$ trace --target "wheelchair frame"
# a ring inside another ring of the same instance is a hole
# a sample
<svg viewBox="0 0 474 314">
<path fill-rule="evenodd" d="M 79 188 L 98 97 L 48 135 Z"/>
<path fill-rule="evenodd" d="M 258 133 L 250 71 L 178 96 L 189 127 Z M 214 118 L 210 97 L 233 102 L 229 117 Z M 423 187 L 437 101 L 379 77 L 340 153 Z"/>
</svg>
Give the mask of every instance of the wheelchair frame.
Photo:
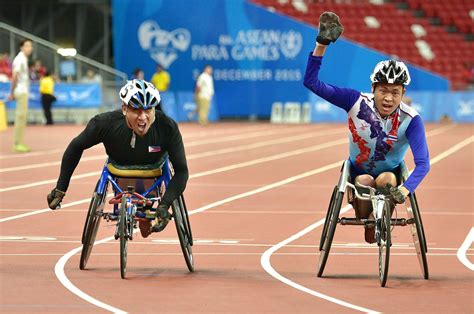
<svg viewBox="0 0 474 314">
<path fill-rule="evenodd" d="M 317 277 L 322 277 L 329 254 L 337 224 L 346 225 L 364 225 L 376 223 L 373 220 L 339 217 L 340 210 L 343 202 L 344 194 L 348 188 L 353 188 L 358 197 L 364 199 L 370 199 L 369 195 L 361 195 L 354 189 L 354 185 L 349 182 L 350 170 L 350 161 L 346 160 L 341 169 L 341 174 L 337 186 L 334 187 L 323 228 L 319 246 L 320 254 L 318 265 Z M 385 226 L 385 232 L 390 239 L 390 225 L 396 225 L 402 226 L 409 225 L 420 266 L 424 279 L 429 279 L 429 273 L 426 255 L 427 251 L 427 245 L 420 213 L 415 193 L 410 193 L 409 198 L 410 206 L 406 206 L 408 219 L 402 218 L 383 219 L 389 227 Z M 379 275 L 381 286 L 385 286 L 388 270 L 388 261 L 391 239 L 388 240 L 382 253 L 379 242 Z M 400 169 L 401 182 L 405 182 L 409 174 L 405 163 L 401 162 Z M 385 204 L 386 200 L 383 196 L 380 201 Z M 381 259 L 381 253 L 385 254 L 385 259 Z M 375 193 L 372 197 L 376 197 Z"/>
<path fill-rule="evenodd" d="M 166 154 L 161 165 L 162 175 L 154 178 L 149 178 L 155 180 L 151 186 L 142 194 L 135 192 L 133 187 L 128 187 L 125 191 L 117 184 L 116 179 L 130 177 L 119 177 L 112 174 L 108 168 L 109 160 L 105 162 L 101 175 L 94 190 L 87 215 L 82 236 L 82 242 L 83 246 L 79 266 L 81 270 L 85 269 L 94 244 L 101 218 L 111 221 L 117 221 L 116 226 L 115 239 L 120 239 L 120 253 L 121 277 L 125 279 L 126 273 L 126 267 L 128 240 L 133 240 L 133 229 L 136 228 L 136 219 L 135 214 L 139 206 L 152 206 L 153 202 L 161 199 L 160 187 L 164 184 L 166 189 L 171 179 L 173 174 L 172 166 Z M 172 212 L 172 218 L 175 222 L 178 236 L 185 261 L 189 271 L 194 271 L 194 263 L 192 251 L 193 239 L 186 204 L 182 194 L 171 204 Z M 108 187 L 110 183 L 114 192 L 114 196 L 109 203 L 114 205 L 114 212 L 105 212 L 104 207 Z M 152 191 L 156 191 L 158 197 L 146 198 Z M 157 209 L 150 208 L 152 212 Z"/>
</svg>

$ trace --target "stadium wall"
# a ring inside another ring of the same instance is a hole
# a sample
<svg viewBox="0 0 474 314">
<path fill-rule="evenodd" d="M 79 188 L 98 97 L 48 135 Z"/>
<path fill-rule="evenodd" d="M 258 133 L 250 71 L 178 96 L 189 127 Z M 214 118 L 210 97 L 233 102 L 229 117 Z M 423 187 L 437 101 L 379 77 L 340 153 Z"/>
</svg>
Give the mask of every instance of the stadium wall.
<svg viewBox="0 0 474 314">
<path fill-rule="evenodd" d="M 116 68 L 130 74 L 136 67 L 144 70 L 146 79 L 150 79 L 158 63 L 162 64 L 171 75 L 171 90 L 177 93 L 192 93 L 196 77 L 207 63 L 214 67 L 215 99 L 215 109 L 220 117 L 229 118 L 235 117 L 268 118 L 271 112 L 272 104 L 276 102 L 309 102 L 308 93 L 302 83 L 308 55 L 314 47 L 316 29 L 243 0 L 203 0 L 199 1 L 177 0 L 112 0 L 113 39 Z M 368 91 L 370 87 L 369 76 L 375 64 L 388 56 L 341 38 L 329 50 L 320 74 L 322 80 L 328 83 Z M 450 85 L 446 79 L 408 64 L 412 78 L 411 91 L 447 91 Z M 185 106 L 177 96 L 175 100 L 175 110 L 178 117 Z"/>
</svg>

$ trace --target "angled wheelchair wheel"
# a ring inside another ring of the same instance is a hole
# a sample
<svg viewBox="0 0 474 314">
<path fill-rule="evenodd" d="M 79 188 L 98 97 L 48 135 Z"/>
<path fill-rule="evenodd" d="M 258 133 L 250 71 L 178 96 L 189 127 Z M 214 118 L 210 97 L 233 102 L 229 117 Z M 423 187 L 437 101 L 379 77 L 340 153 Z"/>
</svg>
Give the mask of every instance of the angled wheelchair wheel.
<svg viewBox="0 0 474 314">
<path fill-rule="evenodd" d="M 322 276 L 329 254 L 335 232 L 336 226 L 339 219 L 339 215 L 343 200 L 344 193 L 338 191 L 336 186 L 334 191 L 333 196 L 330 203 L 325 224 L 323 228 L 322 240 L 322 244 L 320 247 L 320 254 L 319 258 L 317 276 L 320 277 Z"/>
<path fill-rule="evenodd" d="M 383 215 L 376 225 L 376 229 L 377 241 L 379 249 L 378 263 L 379 265 L 379 278 L 381 287 L 385 286 L 388 277 L 390 252 L 391 242 L 391 210 L 390 201 L 386 200 L 384 206 Z"/>
<path fill-rule="evenodd" d="M 418 259 L 419 263 L 424 279 L 429 279 L 429 273 L 426 252 L 427 254 L 427 248 L 426 239 L 424 233 L 423 226 L 419 209 L 415 195 L 411 193 L 410 197 L 410 201 L 411 207 L 407 207 L 407 213 L 408 219 L 413 219 L 414 223 L 410 225 L 410 229 Z"/>
<path fill-rule="evenodd" d="M 186 215 L 185 210 L 183 205 L 182 207 L 180 200 L 176 199 L 172 204 L 173 216 L 175 223 L 180 244 L 187 267 L 190 272 L 194 272 L 194 265 L 193 256 L 190 238 L 191 238 L 190 233 L 189 235 L 190 230 L 186 226 L 188 225 L 188 221 L 186 219 Z"/>
<path fill-rule="evenodd" d="M 80 262 L 80 269 L 84 270 L 86 266 L 92 250 L 100 223 L 102 213 L 104 205 L 105 197 L 104 195 L 101 195 L 94 192 L 93 196 L 90 203 L 87 215 L 85 224 L 83 230 L 82 243 L 83 245 L 81 253 Z"/>
<path fill-rule="evenodd" d="M 120 262 L 121 278 L 124 279 L 126 278 L 127 252 L 129 235 L 128 234 L 128 224 L 127 201 L 127 197 L 124 195 L 122 198 L 119 212 L 118 231 L 120 242 Z"/>
<path fill-rule="evenodd" d="M 185 217 L 184 222 L 187 232 L 190 245 L 193 246 L 193 239 L 190 222 L 189 221 L 189 217 L 187 208 L 184 197 L 182 194 L 179 198 L 180 205 L 183 210 L 184 214 L 185 212 Z"/>
<path fill-rule="evenodd" d="M 337 191 L 337 186 L 335 186 L 333 190 L 331 198 L 329 203 L 323 228 L 322 233 L 320 239 L 319 249 L 320 251 L 323 249 L 324 241 L 325 241 L 329 223 L 330 219 L 328 218 L 330 217 L 335 195 L 336 195 Z"/>
</svg>

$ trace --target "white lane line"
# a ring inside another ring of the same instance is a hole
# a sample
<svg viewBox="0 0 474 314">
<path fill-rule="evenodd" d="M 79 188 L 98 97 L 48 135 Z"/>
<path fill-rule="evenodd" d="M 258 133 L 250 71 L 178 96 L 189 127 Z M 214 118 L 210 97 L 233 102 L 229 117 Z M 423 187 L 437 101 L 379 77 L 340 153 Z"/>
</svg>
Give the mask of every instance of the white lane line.
<svg viewBox="0 0 474 314">
<path fill-rule="evenodd" d="M 193 179 L 199 177 L 205 176 L 228 171 L 257 164 L 279 159 L 285 158 L 296 155 L 315 151 L 346 143 L 347 139 L 342 140 L 338 140 L 293 151 L 289 152 L 256 159 L 246 162 L 231 165 L 204 172 L 193 174 L 189 176 L 189 179 Z M 28 213 L 12 216 L 5 218 L 0 219 L 0 223 L 7 221 L 25 217 L 42 213 L 52 211 L 48 208 Z M 61 207 L 68 207 L 73 206 L 69 204 L 75 204 L 75 205 L 90 201 L 90 199 L 85 199 L 75 202 L 66 204 Z M 83 175 L 74 176 L 71 178 L 82 176 L 90 176 L 91 174 L 81 174 Z M 97 176 L 100 172 L 91 173 Z M 57 180 L 50 180 L 55 182 Z M 342 160 L 340 163 L 342 164 Z M 1 188 L 0 192 L 2 192 Z"/>
<path fill-rule="evenodd" d="M 285 277 L 276 271 L 271 264 L 270 259 L 272 255 L 278 250 L 293 241 L 301 237 L 310 232 L 316 228 L 324 224 L 325 218 L 324 218 L 309 226 L 288 238 L 271 247 L 271 248 L 265 251 L 261 258 L 260 262 L 263 269 L 273 277 L 278 280 L 296 289 L 314 296 L 337 304 L 346 307 L 359 311 L 369 313 L 379 313 L 370 309 L 358 306 L 336 298 L 329 296 L 308 288 L 297 283 Z M 349 204 L 341 209 L 340 213 L 344 213 L 352 208 Z"/>
<path fill-rule="evenodd" d="M 197 256 L 204 255 L 222 256 L 231 255 L 241 255 L 261 256 L 261 253 L 257 252 L 193 252 L 193 255 Z M 1 257 L 46 256 L 63 256 L 65 253 L 0 253 Z M 182 252 L 144 253 L 127 252 L 127 256 L 182 256 Z M 277 252 L 272 255 L 279 256 L 319 256 L 319 253 L 315 252 Z M 344 256 L 378 256 L 378 252 L 369 253 L 349 252 L 335 252 L 331 255 Z M 452 257 L 457 255 L 453 253 L 428 253 L 427 255 L 431 257 Z M 392 253 L 391 251 L 390 256 L 416 256 L 416 253 Z M 119 253 L 94 253 L 94 256 L 119 256 Z M 474 253 L 469 253 L 468 256 L 474 256 Z M 178 244 L 180 242 L 177 242 L 172 245 Z"/>
<path fill-rule="evenodd" d="M 342 160 L 326 166 L 288 178 L 260 188 L 233 196 L 213 203 L 188 212 L 191 215 L 202 212 L 211 208 L 219 206 L 226 203 L 260 193 L 295 181 L 319 173 L 335 168 L 340 167 Z M 70 258 L 81 251 L 82 246 L 72 250 L 61 257 L 55 266 L 55 273 L 58 279 L 61 283 L 66 288 L 74 294 L 88 302 L 102 308 L 112 312 L 119 311 L 124 312 L 100 301 L 88 295 L 76 287 L 67 277 L 64 270 L 65 265 Z M 95 245 L 107 242 L 115 238 L 111 236 L 95 242 Z M 133 231 L 138 233 L 138 230 Z"/>
<path fill-rule="evenodd" d="M 328 131 L 315 133 L 308 133 L 271 140 L 252 144 L 237 146 L 229 148 L 188 155 L 187 158 L 188 160 L 228 153 L 236 151 L 252 149 L 271 145 L 290 142 L 304 139 L 313 138 L 335 134 L 339 134 L 344 132 L 344 130 L 338 129 Z M 61 164 L 61 159 L 56 161 L 39 163 L 13 167 L 3 168 L 0 169 L 0 173 L 2 173 L 40 168 L 51 166 L 57 166 Z M 99 155 L 86 157 L 81 158 L 81 162 L 100 160 L 105 160 L 107 156 L 103 154 Z M 193 141 L 185 147 L 194 146 L 198 145 L 191 145 L 195 143 Z M 212 139 L 216 141 L 220 139 Z"/>
<path fill-rule="evenodd" d="M 474 228 L 471 228 L 471 229 L 466 238 L 462 244 L 459 248 L 456 255 L 462 264 L 472 271 L 474 271 L 474 264 L 470 261 L 467 258 L 467 252 L 470 247 L 474 241 Z"/>
<path fill-rule="evenodd" d="M 192 154 L 187 157 L 188 160 L 204 157 L 208 157 L 208 154 L 214 155 L 232 152 L 232 151 L 236 151 L 261 147 L 265 146 L 265 143 L 260 144 L 252 144 L 235 147 L 234 150 L 229 149 L 225 149 L 196 154 Z M 57 182 L 57 177 L 56 179 L 52 179 L 40 181 L 22 185 L 13 186 L 6 188 L 0 188 L 0 193 L 5 192 L 48 184 L 53 184 Z M 206 175 L 234 169 L 268 161 L 265 157 L 244 163 L 232 165 L 215 169 L 204 175 Z M 98 171 L 94 171 L 78 175 L 71 176 L 71 180 L 75 180 L 92 176 L 97 176 L 102 172 Z M 321 149 L 326 147 L 317 147 L 314 146 L 303 149 L 307 151 L 299 151 L 293 154 L 294 155 Z M 279 154 L 267 157 L 271 160 L 292 156 L 292 154 Z M 341 131 L 335 130 L 336 131 L 321 132 L 322 136 L 333 134 L 341 133 Z M 286 140 L 284 138 L 279 140 L 271 140 L 269 145 L 277 144 Z M 95 158 L 100 159 L 96 155 L 88 158 Z M 291 141 L 296 140 L 292 136 Z M 301 136 L 307 137 L 306 134 Z M 315 138 L 319 136 L 311 136 Z M 326 143 L 323 146 L 330 144 Z M 58 160 L 58 166 L 60 163 Z M 7 170 L 12 168 L 6 168 Z M 103 158 L 105 161 L 105 156 Z"/>
<path fill-rule="evenodd" d="M 299 290 L 323 299 L 364 312 L 371 311 L 362 307 L 355 306 L 349 303 L 325 295 L 301 285 L 283 276 L 274 269 L 271 264 L 270 259 L 273 253 L 287 244 L 303 236 L 317 227 L 321 226 L 324 222 L 324 218 L 290 237 L 282 241 L 266 251 L 264 253 L 261 258 L 261 265 L 270 275 L 286 284 Z M 444 152 L 438 155 L 431 160 L 430 163 L 432 165 L 447 157 L 472 142 L 474 136 L 472 136 L 461 142 Z M 351 207 L 348 205 L 341 209 L 341 213 L 345 212 Z"/>
</svg>

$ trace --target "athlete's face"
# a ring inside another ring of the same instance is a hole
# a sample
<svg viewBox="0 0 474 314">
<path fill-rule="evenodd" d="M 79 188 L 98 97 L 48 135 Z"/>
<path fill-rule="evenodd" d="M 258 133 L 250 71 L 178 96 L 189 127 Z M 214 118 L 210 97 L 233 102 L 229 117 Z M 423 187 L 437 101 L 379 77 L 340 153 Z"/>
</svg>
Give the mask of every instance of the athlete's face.
<svg viewBox="0 0 474 314">
<path fill-rule="evenodd" d="M 136 135 L 140 136 L 144 136 L 148 131 L 155 120 L 155 108 L 151 108 L 146 110 L 142 109 L 136 109 L 122 104 L 122 111 L 126 119 L 128 127 L 134 131 Z"/>
<path fill-rule="evenodd" d="M 395 84 L 382 83 L 378 83 L 373 86 L 375 99 L 375 105 L 378 111 L 383 118 L 393 113 L 399 105 L 405 92 L 403 85 Z"/>
</svg>

